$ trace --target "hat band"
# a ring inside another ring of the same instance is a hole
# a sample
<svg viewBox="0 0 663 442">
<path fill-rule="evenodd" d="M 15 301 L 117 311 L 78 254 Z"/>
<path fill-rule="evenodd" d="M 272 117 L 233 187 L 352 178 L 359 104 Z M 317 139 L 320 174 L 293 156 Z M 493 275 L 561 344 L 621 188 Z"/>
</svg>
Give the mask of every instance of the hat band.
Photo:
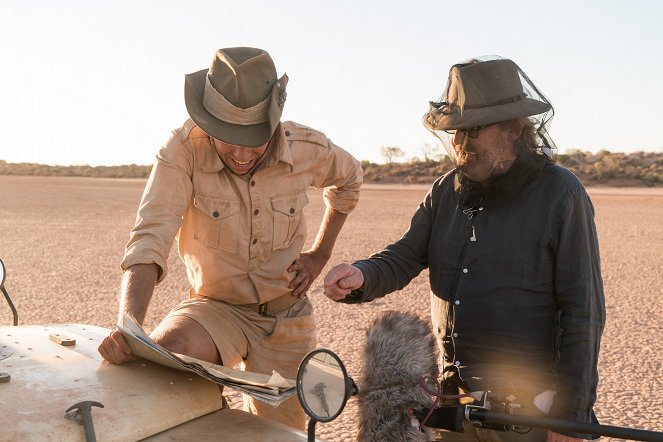
<svg viewBox="0 0 663 442">
<path fill-rule="evenodd" d="M 462 106 L 466 109 L 478 108 L 489 107 L 493 106 L 502 105 L 515 102 L 520 100 L 526 97 L 526 93 L 521 93 L 521 94 L 511 97 L 491 102 L 478 104 L 474 105 L 468 105 Z"/>
<path fill-rule="evenodd" d="M 445 115 L 449 115 L 458 113 L 462 114 L 467 109 L 478 109 L 501 105 L 513 103 L 519 101 L 527 96 L 525 93 L 515 96 L 491 102 L 471 105 L 472 104 L 467 104 L 461 107 L 455 102 L 450 103 L 445 101 L 429 102 L 431 106 L 430 114 L 439 113 Z"/>
<path fill-rule="evenodd" d="M 268 111 L 271 97 L 271 95 L 261 102 L 251 107 L 245 109 L 237 107 L 224 98 L 225 97 L 217 91 L 211 83 L 208 76 L 206 76 L 206 82 L 203 97 L 203 105 L 208 112 L 218 119 L 232 124 L 245 125 L 252 125 L 262 123 L 268 121 L 269 117 Z"/>
</svg>

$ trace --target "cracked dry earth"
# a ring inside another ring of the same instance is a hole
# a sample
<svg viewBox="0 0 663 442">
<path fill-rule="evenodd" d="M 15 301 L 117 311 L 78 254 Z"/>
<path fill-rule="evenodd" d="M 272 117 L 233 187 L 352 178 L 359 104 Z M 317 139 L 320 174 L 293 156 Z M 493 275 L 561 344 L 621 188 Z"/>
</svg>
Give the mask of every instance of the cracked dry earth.
<svg viewBox="0 0 663 442">
<path fill-rule="evenodd" d="M 0 176 L 0 254 L 8 269 L 8 286 L 19 311 L 22 324 L 73 323 L 79 322 L 108 327 L 115 321 L 120 277 L 119 265 L 145 181 L 137 180 Z M 607 318 L 599 364 L 600 376 L 596 413 L 602 423 L 663 431 L 663 189 L 627 188 L 589 188 L 589 193 L 595 205 L 606 297 Z M 428 274 L 424 272 L 402 291 L 365 305 L 344 305 L 331 302 L 322 293 L 322 277 L 316 281 L 309 292 L 317 316 L 319 346 L 335 350 L 345 363 L 349 374 L 358 380 L 361 372 L 360 354 L 367 325 L 386 310 L 410 311 L 429 319 Z M 427 191 L 427 186 L 365 185 L 360 204 L 347 220 L 328 266 L 364 257 L 400 237 L 408 225 L 411 215 Z M 183 266 L 174 250 L 170 257 L 171 274 L 157 290 L 144 324 L 148 332 L 187 292 L 187 283 Z M 352 398 L 337 421 L 318 425 L 318 437 L 330 441 L 354 441 L 356 434 L 356 403 Z M 320 191 L 311 190 L 306 212 L 311 243 L 324 209 Z M 231 407 L 241 408 L 241 396 L 230 393 Z M 0 324 L 10 324 L 11 314 L 1 309 Z"/>
</svg>

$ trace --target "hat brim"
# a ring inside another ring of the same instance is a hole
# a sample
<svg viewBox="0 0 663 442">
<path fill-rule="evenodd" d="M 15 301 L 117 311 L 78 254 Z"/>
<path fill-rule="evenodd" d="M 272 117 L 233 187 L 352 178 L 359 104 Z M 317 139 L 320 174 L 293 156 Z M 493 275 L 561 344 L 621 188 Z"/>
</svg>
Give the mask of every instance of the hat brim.
<svg viewBox="0 0 663 442">
<path fill-rule="evenodd" d="M 446 115 L 439 113 L 435 117 L 436 123 L 433 127 L 426 122 L 426 127 L 432 130 L 443 130 L 464 129 L 501 122 L 544 113 L 551 109 L 550 104 L 529 98 L 524 98 L 515 102 L 481 108 L 471 109 L 465 109 L 462 113 L 458 112 L 451 113 Z"/>
<path fill-rule="evenodd" d="M 286 76 L 278 81 L 280 85 L 273 88 L 269 112 L 269 121 L 253 125 L 241 125 L 229 123 L 219 119 L 207 111 L 203 104 L 203 96 L 208 69 L 185 75 L 185 102 L 187 110 L 192 120 L 205 132 L 214 138 L 230 144 L 245 147 L 260 147 L 269 141 L 280 120 L 283 107 L 278 105 L 278 98 L 282 90 L 285 90 Z"/>
</svg>

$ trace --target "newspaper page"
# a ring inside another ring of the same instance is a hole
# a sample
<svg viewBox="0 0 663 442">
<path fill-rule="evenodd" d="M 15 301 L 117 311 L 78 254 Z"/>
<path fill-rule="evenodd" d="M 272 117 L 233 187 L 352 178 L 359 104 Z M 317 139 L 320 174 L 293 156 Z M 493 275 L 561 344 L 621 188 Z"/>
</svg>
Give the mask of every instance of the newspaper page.
<svg viewBox="0 0 663 442">
<path fill-rule="evenodd" d="M 270 375 L 242 371 L 200 360 L 192 357 L 171 352 L 151 340 L 134 318 L 125 314 L 121 322 L 115 325 L 122 333 L 131 347 L 134 354 L 140 357 L 165 366 L 195 373 L 213 382 L 232 388 L 276 407 L 282 402 L 295 394 L 295 381 L 284 378 L 276 370 Z"/>
</svg>

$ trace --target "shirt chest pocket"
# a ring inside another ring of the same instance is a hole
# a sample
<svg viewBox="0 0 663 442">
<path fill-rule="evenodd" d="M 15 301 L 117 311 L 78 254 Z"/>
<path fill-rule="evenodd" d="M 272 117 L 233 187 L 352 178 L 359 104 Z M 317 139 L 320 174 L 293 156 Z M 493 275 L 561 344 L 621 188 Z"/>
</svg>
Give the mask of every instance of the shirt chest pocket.
<svg viewBox="0 0 663 442">
<path fill-rule="evenodd" d="M 194 238 L 209 247 L 235 253 L 238 249 L 240 210 L 240 202 L 236 200 L 225 199 L 196 194 L 194 198 L 194 205 L 197 209 L 195 223 Z"/>
<path fill-rule="evenodd" d="M 290 245 L 302 217 L 300 213 L 309 201 L 306 193 L 291 196 L 272 198 L 271 203 L 274 221 L 273 230 L 273 249 L 277 250 L 282 248 L 286 248 Z"/>
</svg>

